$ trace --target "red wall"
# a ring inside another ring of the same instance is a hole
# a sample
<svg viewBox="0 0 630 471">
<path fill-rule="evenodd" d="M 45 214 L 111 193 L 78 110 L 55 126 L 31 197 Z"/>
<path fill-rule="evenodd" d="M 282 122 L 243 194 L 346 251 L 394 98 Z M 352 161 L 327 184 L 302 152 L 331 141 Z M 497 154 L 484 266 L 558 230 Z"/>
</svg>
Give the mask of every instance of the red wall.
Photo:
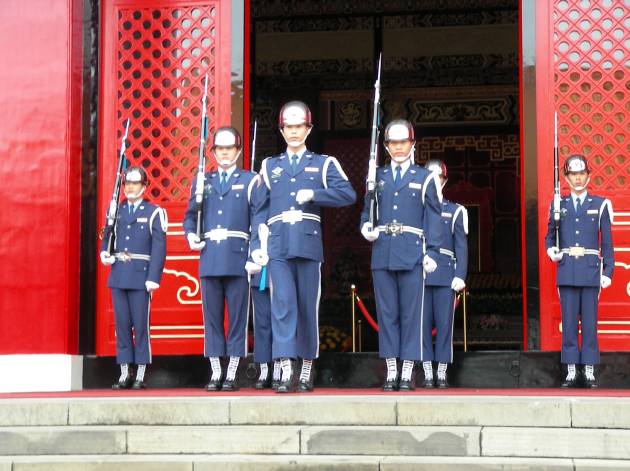
<svg viewBox="0 0 630 471">
<path fill-rule="evenodd" d="M 3 0 L 0 4 L 0 62 L 3 66 L 0 76 L 0 200 L 0 354 L 15 353 L 77 353 L 80 214 L 80 107 L 81 73 L 81 2 L 77 0 Z"/>
</svg>

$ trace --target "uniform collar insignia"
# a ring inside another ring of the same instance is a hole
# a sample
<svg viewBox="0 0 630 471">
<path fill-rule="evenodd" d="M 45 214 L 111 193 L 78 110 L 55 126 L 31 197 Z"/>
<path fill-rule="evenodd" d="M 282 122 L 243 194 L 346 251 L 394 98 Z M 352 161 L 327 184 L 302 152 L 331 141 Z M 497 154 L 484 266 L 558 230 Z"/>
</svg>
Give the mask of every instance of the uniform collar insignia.
<svg viewBox="0 0 630 471">
<path fill-rule="evenodd" d="M 281 175 L 283 171 L 283 169 L 279 166 L 272 169 L 272 178 L 279 178 Z"/>
<path fill-rule="evenodd" d="M 142 205 L 138 208 L 141 210 L 145 209 L 144 208 L 144 206 Z"/>
<path fill-rule="evenodd" d="M 586 199 L 590 202 L 592 202 L 592 198 L 588 198 Z"/>
<path fill-rule="evenodd" d="M 389 172 L 389 168 L 385 168 L 383 171 L 385 172 L 383 173 L 388 173 Z"/>
<path fill-rule="evenodd" d="M 411 169 L 410 172 L 411 174 L 415 174 L 417 172 L 415 170 Z"/>
</svg>

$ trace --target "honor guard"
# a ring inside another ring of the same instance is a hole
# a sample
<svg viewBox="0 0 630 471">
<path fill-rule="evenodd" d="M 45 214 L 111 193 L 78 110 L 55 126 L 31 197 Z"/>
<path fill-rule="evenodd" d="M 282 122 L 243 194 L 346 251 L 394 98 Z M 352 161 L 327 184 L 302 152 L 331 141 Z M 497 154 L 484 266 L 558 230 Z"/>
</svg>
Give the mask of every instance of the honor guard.
<svg viewBox="0 0 630 471">
<path fill-rule="evenodd" d="M 113 385 L 113 389 L 146 389 L 145 377 L 146 365 L 151 364 L 150 327 L 150 305 L 152 293 L 159 288 L 166 257 L 166 241 L 167 215 L 163 209 L 142 199 L 148 182 L 147 175 L 143 169 L 134 165 L 125 171 L 123 191 L 126 199 L 119 207 L 115 230 L 114 253 L 108 253 L 106 239 L 104 238 L 100 254 L 101 263 L 111 266 L 108 283 L 112 296 L 115 319 L 117 362 L 120 366 L 121 372 L 118 382 Z M 130 371 L 130 364 L 137 365 L 135 381 Z"/>
<path fill-rule="evenodd" d="M 298 391 L 311 391 L 313 387 L 313 376 L 312 363 L 319 355 L 319 340 L 318 319 L 321 288 L 321 264 L 323 260 L 321 217 L 321 207 L 339 207 L 351 204 L 356 200 L 356 195 L 336 158 L 311 152 L 306 148 L 305 141 L 312 129 L 311 112 L 305 103 L 293 101 L 282 106 L 279 116 L 279 129 L 287 144 L 287 150 L 283 154 L 265 159 L 262 164 L 260 173 L 263 179 L 263 202 L 261 212 L 265 215 L 269 232 L 268 255 L 262 249 L 251 252 L 254 262 L 264 266 L 268 261 L 271 289 L 272 325 L 273 338 L 272 355 L 274 359 L 281 359 L 282 377 L 277 392 L 291 392 L 294 388 L 292 359 L 302 358 L 302 366 L 298 387 Z"/>
<path fill-rule="evenodd" d="M 255 384 L 255 389 L 265 389 L 273 386 L 277 388 L 280 377 L 280 361 L 273 361 L 272 354 L 271 302 L 268 271 L 252 261 L 248 261 L 246 265 L 246 270 L 250 276 L 250 285 L 253 311 L 254 327 L 254 361 L 260 365 L 260 375 Z M 273 364 L 273 372 L 269 368 L 270 364 Z"/>
<path fill-rule="evenodd" d="M 597 388 L 598 384 L 594 375 L 594 365 L 599 363 L 600 358 L 597 334 L 597 314 L 600 289 L 610 287 L 614 264 L 614 257 L 611 226 L 613 219 L 613 211 L 611 203 L 608 199 L 588 193 L 587 188 L 590 178 L 590 171 L 586 158 L 581 155 L 570 155 L 564 163 L 564 176 L 571 190 L 571 195 L 561 198 L 560 205 L 558 236 L 556 241 L 553 204 L 551 208 L 548 230 L 545 241 L 548 257 L 557 264 L 557 283 L 561 306 L 562 322 L 562 341 L 561 362 L 567 365 L 567 375 L 561 387 L 577 387 L 579 378 L 576 365 L 583 365 L 583 384 L 588 388 Z M 581 352 L 578 343 L 578 324 L 581 319 L 582 337 Z"/>
<path fill-rule="evenodd" d="M 425 274 L 436 270 L 439 255 L 441 228 L 441 187 L 435 174 L 413 163 L 415 142 L 414 129 L 408 121 L 399 119 L 389 123 L 384 132 L 385 147 L 391 158 L 390 165 L 379 167 L 376 172 L 376 188 L 378 204 L 378 216 L 375 228 L 369 220 L 369 203 L 367 195 L 361 218 L 361 232 L 365 239 L 373 243 L 371 264 L 379 327 L 379 355 L 386 359 L 387 375 L 383 391 L 414 390 L 412 375 L 414 363 L 423 357 L 421 338 Z M 399 380 L 397 359 L 402 360 L 401 374 Z"/>
<path fill-rule="evenodd" d="M 207 172 L 204 178 L 202 213 L 202 237 L 197 236 L 197 207 L 195 203 L 194 184 L 183 224 L 187 240 L 192 251 L 200 251 L 199 275 L 201 282 L 204 329 L 204 356 L 210 359 L 210 379 L 205 388 L 209 391 L 234 391 L 238 389 L 237 374 L 240 359 L 247 355 L 247 331 L 249 295 L 249 285 L 245 267 L 248 257 L 252 208 L 251 199 L 252 188 L 255 184 L 255 174 L 238 168 L 236 164 L 242 148 L 241 136 L 233 127 L 221 127 L 214 134 L 212 151 L 218 167 L 215 171 Z M 226 338 L 224 330 L 224 305 L 226 301 L 228 312 L 228 330 Z M 221 356 L 230 358 L 225 376 L 222 371 Z"/>
<path fill-rule="evenodd" d="M 453 349 L 452 342 L 455 300 L 455 293 L 465 288 L 468 258 L 467 249 L 468 219 L 467 211 L 462 205 L 443 199 L 441 215 L 441 242 L 436 270 L 426 276 L 422 330 L 423 355 L 422 360 L 425 377 L 424 388 L 434 388 L 434 379 L 432 361 L 438 362 L 436 383 L 438 388 L 448 388 L 446 371 L 449 363 L 453 362 Z M 430 160 L 424 167 L 438 175 L 442 190 L 447 180 L 447 167 L 441 160 Z M 434 348 L 432 332 L 434 326 L 436 330 L 435 346 Z"/>
</svg>

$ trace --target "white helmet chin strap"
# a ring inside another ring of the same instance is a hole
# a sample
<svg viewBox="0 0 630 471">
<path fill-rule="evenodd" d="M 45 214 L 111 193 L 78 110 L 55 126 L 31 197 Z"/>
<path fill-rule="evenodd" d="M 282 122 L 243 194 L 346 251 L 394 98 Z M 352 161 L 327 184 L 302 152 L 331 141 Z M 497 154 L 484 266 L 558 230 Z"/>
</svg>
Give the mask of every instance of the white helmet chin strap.
<svg viewBox="0 0 630 471">
<path fill-rule="evenodd" d="M 411 148 L 409 152 L 406 156 L 398 157 L 393 156 L 391 152 L 390 151 L 388 146 L 385 146 L 386 149 L 391 159 L 395 161 L 399 165 L 405 163 L 408 159 L 416 157 L 415 156 L 415 143 Z"/>
<path fill-rule="evenodd" d="M 590 181 L 590 176 L 589 174 L 586 181 L 583 185 L 579 186 L 575 186 L 571 183 L 570 179 L 566 176 L 565 175 L 565 179 L 572 190 L 580 192 L 586 189 Z"/>
<path fill-rule="evenodd" d="M 286 143 L 292 147 L 300 147 L 305 144 L 306 140 L 310 133 L 312 129 L 312 125 L 308 130 L 303 140 L 302 140 L 297 144 L 290 143 L 289 139 L 287 137 L 284 132 L 284 129 L 281 129 L 280 131 Z"/>
<path fill-rule="evenodd" d="M 129 193 L 125 192 L 125 196 L 127 199 L 134 200 L 134 201 L 139 199 L 143 194 L 146 188 L 146 187 L 144 184 L 139 192 L 140 193 Z"/>
<path fill-rule="evenodd" d="M 234 158 L 234 159 L 231 160 L 227 159 L 223 159 L 219 161 L 217 158 L 216 153 L 214 154 L 215 156 L 215 160 L 217 160 L 221 166 L 232 166 L 238 159 L 241 153 L 242 149 L 239 149 L 237 153 Z"/>
</svg>

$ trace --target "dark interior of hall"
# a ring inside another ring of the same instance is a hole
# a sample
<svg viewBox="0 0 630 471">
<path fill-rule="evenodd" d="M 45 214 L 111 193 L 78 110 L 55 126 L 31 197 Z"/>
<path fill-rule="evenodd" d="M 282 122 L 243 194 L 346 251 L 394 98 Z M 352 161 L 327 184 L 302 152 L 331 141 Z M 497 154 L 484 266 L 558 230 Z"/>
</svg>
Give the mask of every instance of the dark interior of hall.
<svg viewBox="0 0 630 471">
<path fill-rule="evenodd" d="M 283 151 L 285 146 L 277 129 L 277 111 L 283 102 L 298 98 L 312 107 L 315 127 L 308 141 L 309 149 L 338 157 L 359 196 L 363 194 L 368 159 L 374 81 L 378 54 L 382 51 L 382 121 L 405 117 L 414 124 L 417 140 L 415 162 L 422 165 L 428 158 L 444 158 L 450 173 L 444 192 L 448 199 L 466 205 L 470 216 L 467 312 L 467 345 L 469 349 L 520 348 L 522 343 L 519 109 L 518 38 L 518 4 L 517 0 L 375 1 L 306 2 L 293 0 L 273 1 L 251 0 L 251 85 L 252 117 L 258 120 L 257 159 Z M 359 234 L 359 214 L 363 205 L 361 196 L 353 207 L 324 211 L 325 257 L 321 311 L 322 349 L 345 351 L 351 348 L 350 285 L 355 284 L 369 311 L 376 317 L 369 266 L 370 246 Z M 377 350 L 377 337 L 364 320 L 357 329 L 363 351 Z M 463 301 L 456 310 L 454 340 L 457 349 L 463 348 Z M 381 151 L 381 165 L 386 161 Z"/>
</svg>

